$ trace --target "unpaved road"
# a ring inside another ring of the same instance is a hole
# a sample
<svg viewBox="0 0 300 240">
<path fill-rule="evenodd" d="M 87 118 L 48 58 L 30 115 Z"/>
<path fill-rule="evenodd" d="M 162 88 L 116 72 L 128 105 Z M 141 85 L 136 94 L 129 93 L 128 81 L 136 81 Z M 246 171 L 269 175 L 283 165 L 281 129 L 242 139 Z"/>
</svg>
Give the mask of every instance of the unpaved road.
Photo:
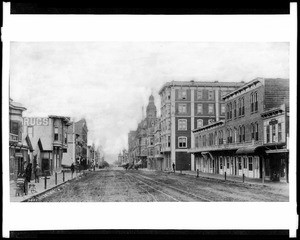
<svg viewBox="0 0 300 240">
<path fill-rule="evenodd" d="M 188 175 L 170 174 L 162 172 L 158 172 L 137 170 L 127 170 L 120 169 L 118 170 L 104 170 L 88 173 L 79 179 L 72 180 L 46 196 L 42 197 L 39 201 L 46 202 L 152 202 L 156 201 L 161 202 L 165 201 L 170 202 L 175 202 L 179 201 L 188 202 L 214 201 L 255 202 L 285 202 L 289 200 L 288 195 L 288 185 L 284 185 L 280 187 L 275 187 L 262 185 L 243 183 L 237 183 L 213 179 L 201 178 L 197 178 Z"/>
</svg>

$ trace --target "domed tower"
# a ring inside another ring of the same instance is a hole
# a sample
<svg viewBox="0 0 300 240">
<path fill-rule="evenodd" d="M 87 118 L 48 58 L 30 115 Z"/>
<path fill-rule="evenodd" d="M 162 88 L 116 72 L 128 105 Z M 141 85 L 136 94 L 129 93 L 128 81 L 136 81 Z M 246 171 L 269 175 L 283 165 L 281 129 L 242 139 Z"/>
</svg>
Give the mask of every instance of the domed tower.
<svg viewBox="0 0 300 240">
<path fill-rule="evenodd" d="M 146 117 L 149 118 L 156 118 L 156 115 L 157 111 L 156 107 L 154 103 L 154 98 L 152 94 L 151 94 L 149 98 L 149 102 L 146 110 Z"/>
</svg>

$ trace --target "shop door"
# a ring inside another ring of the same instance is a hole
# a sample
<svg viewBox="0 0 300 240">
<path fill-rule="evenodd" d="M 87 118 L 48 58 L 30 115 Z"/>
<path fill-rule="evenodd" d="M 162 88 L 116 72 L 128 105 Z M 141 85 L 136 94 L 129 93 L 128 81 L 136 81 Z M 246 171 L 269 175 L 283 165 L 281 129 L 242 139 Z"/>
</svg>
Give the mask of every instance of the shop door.
<svg viewBox="0 0 300 240">
<path fill-rule="evenodd" d="M 50 168 L 49 159 L 43 158 L 42 161 L 42 172 L 45 173 L 50 172 Z"/>
</svg>

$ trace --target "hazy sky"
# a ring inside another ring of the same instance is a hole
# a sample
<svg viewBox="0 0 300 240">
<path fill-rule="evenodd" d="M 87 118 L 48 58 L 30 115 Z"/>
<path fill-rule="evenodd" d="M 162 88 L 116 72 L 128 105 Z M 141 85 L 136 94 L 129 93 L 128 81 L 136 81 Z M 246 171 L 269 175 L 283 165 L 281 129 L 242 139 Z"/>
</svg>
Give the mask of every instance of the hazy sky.
<svg viewBox="0 0 300 240">
<path fill-rule="evenodd" d="M 127 148 L 127 135 L 130 130 L 135 130 L 142 117 L 142 107 L 147 105 L 149 95 L 153 92 L 158 110 L 160 106 L 158 91 L 165 82 L 175 80 L 216 81 L 249 81 L 257 77 L 276 77 L 289 78 L 289 43 L 208 43 L 186 42 L 42 42 L 38 43 L 22 42 L 12 42 L 11 47 L 10 72 L 10 97 L 15 101 L 22 103 L 28 110 L 24 112 L 24 116 L 47 116 L 51 114 L 75 117 L 78 121 L 82 116 L 86 118 L 89 130 L 88 137 L 89 144 L 101 144 L 110 162 L 116 160 L 116 156 L 122 148 Z"/>
</svg>

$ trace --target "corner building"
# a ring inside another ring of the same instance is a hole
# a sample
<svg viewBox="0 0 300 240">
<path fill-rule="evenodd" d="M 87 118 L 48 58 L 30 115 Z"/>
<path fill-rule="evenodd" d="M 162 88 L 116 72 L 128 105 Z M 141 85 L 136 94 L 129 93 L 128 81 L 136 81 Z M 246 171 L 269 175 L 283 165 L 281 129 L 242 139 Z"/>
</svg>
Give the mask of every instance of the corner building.
<svg viewBox="0 0 300 240">
<path fill-rule="evenodd" d="M 163 156 L 162 169 L 172 169 L 172 163 L 175 163 L 176 170 L 195 170 L 195 165 L 194 156 L 188 153 L 188 149 L 195 147 L 194 138 L 192 138 L 192 130 L 225 118 L 225 105 L 222 97 L 243 85 L 245 83 L 222 82 L 214 81 L 216 82 L 172 81 L 163 85 L 159 92 L 161 99 L 161 151 Z"/>
</svg>

